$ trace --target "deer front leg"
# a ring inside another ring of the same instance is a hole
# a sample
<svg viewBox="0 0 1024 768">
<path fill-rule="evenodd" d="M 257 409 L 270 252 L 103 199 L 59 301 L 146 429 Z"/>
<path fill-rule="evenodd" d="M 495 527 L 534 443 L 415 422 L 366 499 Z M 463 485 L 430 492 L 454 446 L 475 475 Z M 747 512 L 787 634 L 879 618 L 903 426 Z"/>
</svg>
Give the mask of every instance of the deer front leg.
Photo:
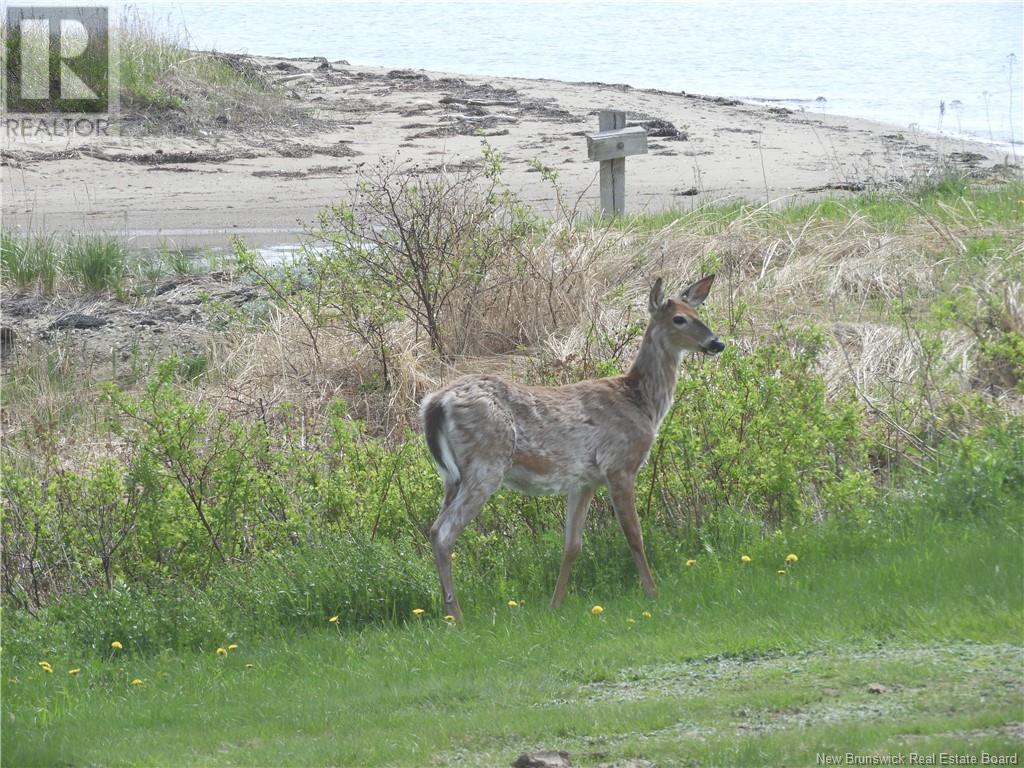
<svg viewBox="0 0 1024 768">
<path fill-rule="evenodd" d="M 582 489 L 570 493 L 566 498 L 566 515 L 563 559 L 555 590 L 549 606 L 553 609 L 558 609 L 564 601 L 568 585 L 572 564 L 582 548 L 582 535 L 588 508 L 594 495 L 594 489 Z"/>
<path fill-rule="evenodd" d="M 630 475 L 619 475 L 608 479 L 608 487 L 615 512 L 634 557 L 643 589 L 649 597 L 656 597 L 656 587 L 646 558 L 641 527 L 635 507 L 634 477 Z"/>
</svg>

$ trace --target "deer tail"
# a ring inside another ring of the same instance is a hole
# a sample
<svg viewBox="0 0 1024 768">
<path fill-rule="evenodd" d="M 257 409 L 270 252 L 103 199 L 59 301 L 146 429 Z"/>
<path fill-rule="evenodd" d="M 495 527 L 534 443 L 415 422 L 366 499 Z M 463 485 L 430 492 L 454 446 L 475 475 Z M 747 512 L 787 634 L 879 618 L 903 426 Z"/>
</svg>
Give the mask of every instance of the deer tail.
<svg viewBox="0 0 1024 768">
<path fill-rule="evenodd" d="M 461 480 L 461 474 L 455 459 L 448 431 L 450 420 L 446 401 L 442 393 L 433 393 L 425 397 L 421 405 L 421 413 L 427 445 L 447 488 L 456 484 Z"/>
</svg>

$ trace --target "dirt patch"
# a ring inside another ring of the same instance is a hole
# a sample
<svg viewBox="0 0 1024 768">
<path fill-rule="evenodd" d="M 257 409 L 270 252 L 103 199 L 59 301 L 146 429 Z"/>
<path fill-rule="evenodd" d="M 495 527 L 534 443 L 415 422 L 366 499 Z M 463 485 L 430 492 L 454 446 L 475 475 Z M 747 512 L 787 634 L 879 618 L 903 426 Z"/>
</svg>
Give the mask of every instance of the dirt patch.
<svg viewBox="0 0 1024 768">
<path fill-rule="evenodd" d="M 225 308 L 231 307 L 254 316 L 262 312 L 262 296 L 250 286 L 212 276 L 182 276 L 165 279 L 150 292 L 136 297 L 94 296 L 87 295 L 47 297 L 4 290 L 4 324 L 10 334 L 10 343 L 5 345 L 3 364 L 5 372 L 38 347 L 52 349 L 55 345 L 74 346 L 81 358 L 92 364 L 109 365 L 112 360 L 127 360 L 134 356 L 151 354 L 160 359 L 174 353 L 180 357 L 193 357 L 203 354 L 213 329 L 211 325 Z"/>
</svg>

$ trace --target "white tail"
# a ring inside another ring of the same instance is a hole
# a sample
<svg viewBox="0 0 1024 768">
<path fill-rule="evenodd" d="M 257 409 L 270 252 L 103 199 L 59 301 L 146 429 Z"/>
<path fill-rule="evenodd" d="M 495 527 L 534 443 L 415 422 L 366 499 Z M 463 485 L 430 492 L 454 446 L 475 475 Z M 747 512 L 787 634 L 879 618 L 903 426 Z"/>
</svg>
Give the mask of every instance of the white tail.
<svg viewBox="0 0 1024 768">
<path fill-rule="evenodd" d="M 661 278 L 652 287 L 649 300 L 650 319 L 636 359 L 626 375 L 585 381 L 560 387 L 528 387 L 487 375 L 466 375 L 424 398 L 421 411 L 427 443 L 446 487 L 441 512 L 430 532 L 446 610 L 460 621 L 462 617 L 451 575 L 451 553 L 456 538 L 501 485 L 529 494 L 565 496 L 567 501 L 563 562 L 551 603 L 556 609 L 564 600 L 572 564 L 580 550 L 586 513 L 597 487 L 606 484 L 617 516 L 633 554 L 644 590 L 653 597 L 656 588 L 646 558 L 634 497 L 635 478 L 648 455 L 661 422 L 672 403 L 680 358 L 684 350 L 716 354 L 725 346 L 696 313 L 713 284 L 713 274 L 698 281 L 673 298 L 664 298 Z"/>
</svg>

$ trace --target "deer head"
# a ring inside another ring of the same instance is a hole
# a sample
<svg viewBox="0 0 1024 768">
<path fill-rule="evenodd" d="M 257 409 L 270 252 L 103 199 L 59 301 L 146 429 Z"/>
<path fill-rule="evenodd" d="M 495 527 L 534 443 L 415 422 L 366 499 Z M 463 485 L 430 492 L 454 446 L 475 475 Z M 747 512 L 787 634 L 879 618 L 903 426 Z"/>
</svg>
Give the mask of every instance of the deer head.
<svg viewBox="0 0 1024 768">
<path fill-rule="evenodd" d="M 670 347 L 682 351 L 691 351 L 717 354 L 724 349 L 725 345 L 718 337 L 701 319 L 696 310 L 705 300 L 715 279 L 715 275 L 709 275 L 694 283 L 674 297 L 668 298 L 664 296 L 662 279 L 658 278 L 652 287 L 649 298 L 649 311 L 651 315 L 651 323 L 659 332 L 663 339 Z"/>
</svg>

